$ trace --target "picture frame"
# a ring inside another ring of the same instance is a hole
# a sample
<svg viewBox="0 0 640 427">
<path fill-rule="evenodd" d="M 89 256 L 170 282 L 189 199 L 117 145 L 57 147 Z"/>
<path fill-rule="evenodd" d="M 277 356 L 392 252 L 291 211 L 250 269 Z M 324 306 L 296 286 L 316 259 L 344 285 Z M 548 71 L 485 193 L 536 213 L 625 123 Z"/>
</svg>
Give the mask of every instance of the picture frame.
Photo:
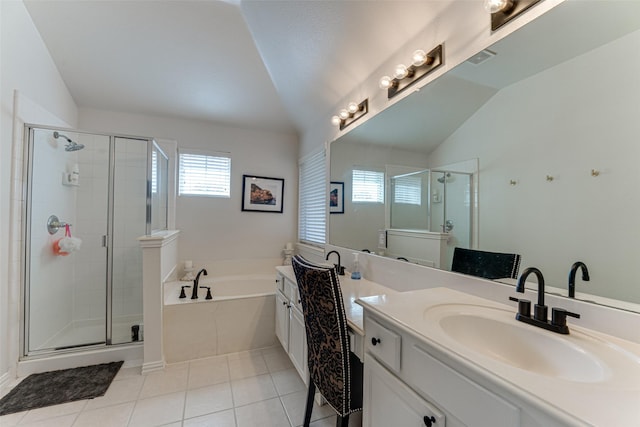
<svg viewBox="0 0 640 427">
<path fill-rule="evenodd" d="M 330 181 L 329 200 L 329 206 L 330 214 L 344 214 L 344 182 L 340 182 Z"/>
<path fill-rule="evenodd" d="M 242 211 L 268 212 L 277 213 L 283 213 L 284 179 L 258 176 L 252 175 L 243 175 L 242 206 Z"/>
</svg>

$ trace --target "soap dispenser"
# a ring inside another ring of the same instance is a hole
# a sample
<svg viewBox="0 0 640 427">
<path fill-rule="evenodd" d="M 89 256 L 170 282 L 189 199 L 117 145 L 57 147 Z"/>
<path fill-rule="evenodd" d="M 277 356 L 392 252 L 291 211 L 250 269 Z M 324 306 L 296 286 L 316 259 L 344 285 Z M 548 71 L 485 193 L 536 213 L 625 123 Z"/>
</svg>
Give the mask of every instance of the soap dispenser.
<svg viewBox="0 0 640 427">
<path fill-rule="evenodd" d="M 359 267 L 358 253 L 353 253 L 354 257 L 354 262 L 351 275 L 351 279 L 355 279 L 357 280 L 361 279 L 360 266 Z"/>
</svg>

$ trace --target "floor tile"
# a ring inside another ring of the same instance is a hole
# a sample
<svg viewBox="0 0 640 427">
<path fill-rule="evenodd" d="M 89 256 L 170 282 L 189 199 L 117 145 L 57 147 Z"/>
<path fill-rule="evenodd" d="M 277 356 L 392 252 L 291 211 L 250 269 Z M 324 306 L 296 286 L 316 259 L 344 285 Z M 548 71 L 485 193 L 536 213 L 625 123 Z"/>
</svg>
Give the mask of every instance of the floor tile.
<svg viewBox="0 0 640 427">
<path fill-rule="evenodd" d="M 121 368 L 118 372 L 114 378 L 114 381 L 120 381 L 118 380 L 128 379 L 132 377 L 139 377 L 141 374 L 141 367 L 137 367 Z"/>
<path fill-rule="evenodd" d="M 254 350 L 250 350 L 241 352 L 231 353 L 226 355 L 229 361 L 243 358 L 254 357 L 263 355 L 262 354 L 262 350 L 260 349 L 256 349 Z"/>
<path fill-rule="evenodd" d="M 281 397 L 282 403 L 292 425 L 297 426 L 301 425 L 303 423 L 306 404 L 307 392 L 306 390 L 297 392 Z M 312 411 L 311 420 L 314 421 L 334 415 L 336 412 L 327 404 L 319 407 L 314 401 L 314 406 Z"/>
<path fill-rule="evenodd" d="M 27 424 L 42 420 L 45 420 L 66 415 L 79 413 L 84 408 L 87 403 L 87 399 L 63 404 L 34 409 L 29 411 L 21 421 L 21 424 Z"/>
<path fill-rule="evenodd" d="M 71 427 L 73 424 L 78 414 L 72 414 L 58 417 L 50 418 L 38 421 L 32 423 L 20 424 L 20 427 Z"/>
<path fill-rule="evenodd" d="M 299 372 L 295 369 L 287 369 L 289 370 L 278 371 L 271 374 L 273 381 L 277 391 L 280 396 L 303 390 L 306 390 L 306 386 L 300 377 Z"/>
<path fill-rule="evenodd" d="M 186 400 L 184 418 L 190 418 L 212 413 L 233 408 L 233 401 L 230 383 L 223 383 L 196 389 L 188 390 Z"/>
<path fill-rule="evenodd" d="M 22 411 L 24 412 L 21 412 L 0 416 L 0 426 L 5 427 L 11 427 L 17 425 L 27 413 L 27 411 Z"/>
<path fill-rule="evenodd" d="M 278 395 L 270 375 L 269 374 L 233 381 L 231 383 L 233 394 L 234 404 L 236 407 L 272 398 Z"/>
<path fill-rule="evenodd" d="M 237 427 L 289 427 L 290 425 L 285 412 L 279 399 L 275 398 L 270 400 L 262 401 L 248 405 L 235 408 L 236 415 Z"/>
<path fill-rule="evenodd" d="M 233 380 L 251 377 L 268 373 L 268 369 L 261 353 L 253 354 L 246 357 L 234 358 L 229 360 L 230 379 Z"/>
<path fill-rule="evenodd" d="M 127 402 L 132 402 L 136 400 L 140 394 L 145 378 L 140 375 L 137 377 L 132 377 L 112 382 L 104 396 L 99 397 L 89 400 L 84 410 L 90 410 L 119 404 Z"/>
<path fill-rule="evenodd" d="M 189 366 L 188 387 L 190 389 L 226 382 L 230 380 L 228 361 L 226 355 L 212 358 L 202 359 L 190 362 Z"/>
<path fill-rule="evenodd" d="M 120 405 L 110 406 L 92 410 L 83 410 L 78 416 L 72 427 L 127 427 L 135 404 L 135 402 L 129 402 Z"/>
<path fill-rule="evenodd" d="M 188 364 L 178 364 L 176 365 L 168 365 L 164 371 L 153 372 L 143 376 L 145 377 L 144 384 L 140 393 L 140 399 L 186 390 L 188 377 Z"/>
<path fill-rule="evenodd" d="M 263 356 L 269 371 L 273 373 L 278 371 L 285 370 L 293 368 L 293 365 L 289 356 L 279 345 L 278 347 L 267 349 L 269 350 L 263 350 Z"/>
<path fill-rule="evenodd" d="M 233 408 L 228 410 L 206 415 L 204 416 L 187 419 L 183 422 L 183 427 L 213 427 L 211 426 L 220 427 L 236 427 L 235 414 Z"/>
<path fill-rule="evenodd" d="M 185 397 L 185 391 L 158 396 L 140 400 L 136 402 L 130 422 L 130 426 L 140 427 L 149 426 L 156 426 L 170 423 L 182 420 Z"/>
</svg>

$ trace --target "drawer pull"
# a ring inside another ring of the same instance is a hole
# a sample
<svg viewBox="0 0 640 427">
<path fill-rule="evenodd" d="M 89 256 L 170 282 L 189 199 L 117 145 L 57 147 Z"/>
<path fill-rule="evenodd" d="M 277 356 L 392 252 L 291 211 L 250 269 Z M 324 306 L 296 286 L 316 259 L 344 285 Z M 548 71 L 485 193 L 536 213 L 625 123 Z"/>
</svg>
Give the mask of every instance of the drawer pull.
<svg viewBox="0 0 640 427">
<path fill-rule="evenodd" d="M 433 424 L 437 422 L 436 421 L 435 417 L 431 416 L 432 417 L 426 416 L 424 416 L 423 420 L 426 427 L 432 427 Z"/>
<path fill-rule="evenodd" d="M 378 338 L 373 337 L 371 340 L 372 345 L 375 346 L 382 341 Z"/>
</svg>

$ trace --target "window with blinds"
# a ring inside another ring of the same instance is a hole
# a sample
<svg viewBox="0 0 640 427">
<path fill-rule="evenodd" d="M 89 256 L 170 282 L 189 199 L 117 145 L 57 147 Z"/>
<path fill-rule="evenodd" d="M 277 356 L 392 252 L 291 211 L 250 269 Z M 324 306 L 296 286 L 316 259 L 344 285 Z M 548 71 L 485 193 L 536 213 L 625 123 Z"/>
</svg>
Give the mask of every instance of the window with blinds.
<svg viewBox="0 0 640 427">
<path fill-rule="evenodd" d="M 352 202 L 361 202 L 384 203 L 384 173 L 382 172 L 369 170 L 357 170 L 355 168 L 352 172 Z"/>
<path fill-rule="evenodd" d="M 314 244 L 325 244 L 326 211 L 328 200 L 326 180 L 325 159 L 325 151 L 323 150 L 306 158 L 299 163 L 299 241 Z"/>
<path fill-rule="evenodd" d="M 400 204 L 421 205 L 422 185 L 422 180 L 420 176 L 412 175 L 405 175 L 392 178 L 393 184 L 393 195 L 394 203 Z"/>
<path fill-rule="evenodd" d="M 188 152 L 181 151 L 179 155 L 179 195 L 205 196 L 214 197 L 230 197 L 230 183 L 231 159 L 228 153 L 209 153 L 197 152 L 189 150 Z"/>
</svg>

